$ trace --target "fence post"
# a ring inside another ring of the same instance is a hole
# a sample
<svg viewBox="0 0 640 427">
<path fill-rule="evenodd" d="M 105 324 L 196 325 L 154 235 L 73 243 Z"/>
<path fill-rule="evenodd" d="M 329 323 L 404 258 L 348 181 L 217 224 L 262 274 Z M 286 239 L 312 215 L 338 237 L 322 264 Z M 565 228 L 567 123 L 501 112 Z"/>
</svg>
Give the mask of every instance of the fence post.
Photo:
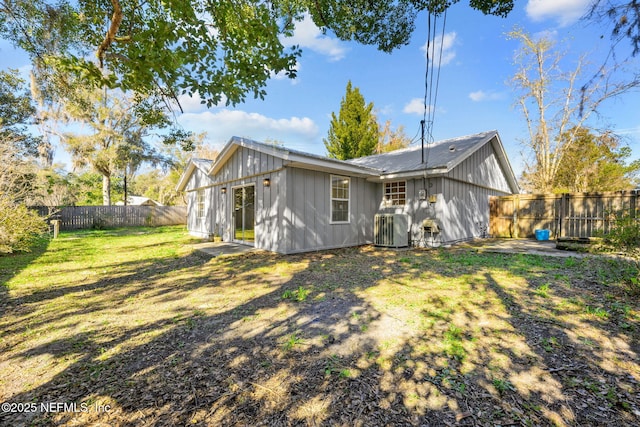
<svg viewBox="0 0 640 427">
<path fill-rule="evenodd" d="M 519 195 L 515 194 L 514 205 L 513 221 L 514 229 L 514 238 L 518 239 L 519 235 L 518 213 L 520 208 L 519 206 L 519 202 L 520 200 Z"/>
<path fill-rule="evenodd" d="M 55 240 L 58 236 L 60 228 L 60 220 L 51 220 L 51 224 L 53 225 L 53 237 Z"/>
<path fill-rule="evenodd" d="M 565 193 L 561 195 L 560 208 L 561 213 L 560 220 L 560 237 L 565 237 L 566 234 L 568 209 L 569 201 L 569 193 Z"/>
</svg>

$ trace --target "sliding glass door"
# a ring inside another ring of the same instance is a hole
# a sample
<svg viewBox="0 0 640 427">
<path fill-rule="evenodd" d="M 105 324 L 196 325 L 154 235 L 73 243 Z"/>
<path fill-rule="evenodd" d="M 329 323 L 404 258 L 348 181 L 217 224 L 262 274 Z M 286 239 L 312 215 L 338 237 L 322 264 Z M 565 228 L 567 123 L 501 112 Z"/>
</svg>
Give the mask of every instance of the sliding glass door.
<svg viewBox="0 0 640 427">
<path fill-rule="evenodd" d="M 240 242 L 253 244 L 255 237 L 255 186 L 238 187 L 233 189 L 234 210 L 233 214 L 234 228 L 234 240 Z"/>
</svg>

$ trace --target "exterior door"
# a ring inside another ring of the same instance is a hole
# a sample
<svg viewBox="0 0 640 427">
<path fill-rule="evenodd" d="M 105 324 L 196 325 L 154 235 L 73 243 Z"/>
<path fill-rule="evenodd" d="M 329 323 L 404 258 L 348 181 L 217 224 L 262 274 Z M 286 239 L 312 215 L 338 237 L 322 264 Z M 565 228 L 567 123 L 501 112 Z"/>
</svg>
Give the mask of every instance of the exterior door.
<svg viewBox="0 0 640 427">
<path fill-rule="evenodd" d="M 234 227 L 234 240 L 243 243 L 253 244 L 255 239 L 255 186 L 249 186 L 233 188 L 234 211 L 233 215 Z"/>
</svg>

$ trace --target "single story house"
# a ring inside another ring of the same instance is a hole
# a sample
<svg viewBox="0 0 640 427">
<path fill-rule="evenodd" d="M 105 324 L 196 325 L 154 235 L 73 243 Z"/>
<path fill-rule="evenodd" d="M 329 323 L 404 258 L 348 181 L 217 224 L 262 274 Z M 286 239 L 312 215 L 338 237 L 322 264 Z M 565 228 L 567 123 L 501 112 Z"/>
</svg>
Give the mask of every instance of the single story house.
<svg viewBox="0 0 640 427">
<path fill-rule="evenodd" d="M 489 196 L 520 193 L 517 181 L 497 131 L 491 131 L 427 144 L 423 149 L 420 144 L 392 152 L 345 161 L 338 160 L 236 137 L 228 142 L 215 161 L 191 159 L 176 188 L 187 193 L 187 227 L 192 235 L 207 238 L 217 235 L 226 240 L 285 254 L 375 243 L 385 246 L 429 246 L 459 242 L 487 235 L 489 220 Z"/>
</svg>

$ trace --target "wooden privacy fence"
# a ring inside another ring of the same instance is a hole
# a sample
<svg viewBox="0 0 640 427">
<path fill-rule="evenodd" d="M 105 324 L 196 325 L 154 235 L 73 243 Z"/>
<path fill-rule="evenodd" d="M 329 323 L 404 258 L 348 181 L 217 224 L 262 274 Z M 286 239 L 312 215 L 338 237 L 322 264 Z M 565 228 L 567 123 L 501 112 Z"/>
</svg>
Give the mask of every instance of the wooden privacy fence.
<svg viewBox="0 0 640 427">
<path fill-rule="evenodd" d="M 631 191 L 600 193 L 553 194 L 526 194 L 494 197 L 490 197 L 490 234 L 495 237 L 534 238 L 536 229 L 549 229 L 552 238 L 567 237 L 592 237 L 599 233 L 607 233 L 611 228 L 615 215 L 626 215 L 635 218 L 639 208 L 639 191 Z"/>
<path fill-rule="evenodd" d="M 60 219 L 60 230 L 68 230 L 107 227 L 142 226 L 154 226 L 186 224 L 187 211 L 185 206 L 79 206 L 75 207 L 62 207 L 58 208 L 42 207 L 33 207 L 43 216 L 47 216 L 54 212 L 52 219 Z"/>
</svg>

